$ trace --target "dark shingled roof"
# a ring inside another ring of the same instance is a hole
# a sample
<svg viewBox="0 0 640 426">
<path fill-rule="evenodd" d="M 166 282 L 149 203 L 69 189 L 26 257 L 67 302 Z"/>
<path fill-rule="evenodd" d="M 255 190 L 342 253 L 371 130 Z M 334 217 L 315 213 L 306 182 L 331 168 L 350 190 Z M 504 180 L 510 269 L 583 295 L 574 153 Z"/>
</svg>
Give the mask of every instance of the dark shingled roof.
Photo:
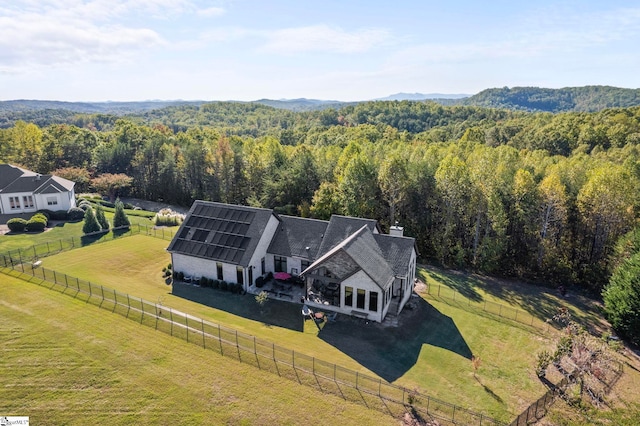
<svg viewBox="0 0 640 426">
<path fill-rule="evenodd" d="M 57 176 L 47 175 L 41 175 L 34 172 L 6 164 L 0 164 L 0 192 L 7 193 L 23 193 L 28 192 L 36 194 L 51 194 L 71 191 L 76 183 Z"/>
<path fill-rule="evenodd" d="M 327 221 L 290 216 L 280 215 L 281 222 L 269 247 L 268 252 L 279 256 L 298 257 L 313 261 L 316 257 L 329 222 Z"/>
<path fill-rule="evenodd" d="M 192 206 L 183 223 L 168 248 L 169 252 L 177 253 L 219 261 L 247 267 L 272 214 L 277 218 L 271 210 L 212 202 L 196 201 Z"/>
<path fill-rule="evenodd" d="M 348 237 L 353 234 L 363 226 L 367 226 L 372 232 L 378 229 L 377 220 L 350 217 L 338 215 L 332 215 L 328 225 L 323 239 L 318 252 L 318 256 L 321 256 L 329 251 Z"/>
<path fill-rule="evenodd" d="M 320 266 L 328 259 L 335 255 L 337 252 L 342 251 L 354 260 L 359 267 L 382 289 L 385 289 L 395 276 L 394 272 L 386 260 L 374 237 L 372 230 L 365 224 L 363 226 L 330 250 L 313 263 L 305 272 L 311 271 Z"/>
<path fill-rule="evenodd" d="M 407 273 L 412 252 L 415 246 L 415 242 L 414 238 L 407 237 L 393 236 L 385 234 L 375 234 L 374 238 L 381 250 L 384 257 L 393 269 L 396 276 L 403 276 Z"/>
</svg>

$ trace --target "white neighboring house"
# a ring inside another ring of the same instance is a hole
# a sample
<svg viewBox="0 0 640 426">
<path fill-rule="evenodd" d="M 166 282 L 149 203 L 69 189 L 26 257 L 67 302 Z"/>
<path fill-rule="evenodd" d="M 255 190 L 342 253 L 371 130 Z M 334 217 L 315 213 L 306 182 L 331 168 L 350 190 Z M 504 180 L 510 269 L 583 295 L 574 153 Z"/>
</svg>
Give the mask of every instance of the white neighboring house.
<svg viewBox="0 0 640 426">
<path fill-rule="evenodd" d="M 76 206 L 74 189 L 75 183 L 69 180 L 54 175 L 43 175 L 15 166 L 7 164 L 0 164 L 0 214 L 7 214 L 30 213 L 45 209 L 53 211 L 66 210 Z"/>
<path fill-rule="evenodd" d="M 309 306 L 381 322 L 389 315 L 398 315 L 411 297 L 415 275 L 417 252 L 414 239 L 402 235 L 402 227 L 391 227 L 391 234 L 381 234 L 376 220 L 333 215 L 329 221 L 303 218 L 276 214 L 272 210 L 196 200 L 168 248 L 172 258 L 173 270 L 194 277 L 207 277 L 241 284 L 248 293 L 258 294 L 261 290 L 255 284 L 255 279 L 270 273 L 284 272 L 304 279 L 303 290 L 304 301 Z"/>
</svg>

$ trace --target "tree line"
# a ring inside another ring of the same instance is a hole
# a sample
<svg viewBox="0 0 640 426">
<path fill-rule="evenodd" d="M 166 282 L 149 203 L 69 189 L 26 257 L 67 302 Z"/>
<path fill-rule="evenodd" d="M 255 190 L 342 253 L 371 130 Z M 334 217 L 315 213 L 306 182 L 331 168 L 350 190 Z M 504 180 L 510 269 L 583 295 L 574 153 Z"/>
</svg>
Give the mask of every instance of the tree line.
<svg viewBox="0 0 640 426">
<path fill-rule="evenodd" d="M 593 113 L 538 114 L 473 107 L 446 107 L 431 103 L 402 101 L 368 103 L 317 112 L 277 111 L 265 106 L 242 104 L 227 108 L 220 105 L 175 107 L 148 113 L 149 119 L 86 115 L 75 116 L 76 124 L 39 125 L 20 121 L 10 128 L 0 130 L 0 161 L 17 164 L 42 173 L 54 173 L 77 182 L 77 193 L 98 188 L 107 196 L 126 195 L 186 206 L 199 199 L 274 208 L 277 212 L 324 219 L 339 214 L 379 219 L 385 229 L 396 222 L 405 227 L 405 235 L 415 236 L 421 257 L 452 267 L 471 268 L 482 272 L 580 285 L 599 292 L 607 281 L 612 268 L 611 255 L 617 239 L 637 223 L 640 181 L 640 108 L 616 109 Z M 209 125 L 207 117 L 216 117 L 218 125 Z"/>
</svg>

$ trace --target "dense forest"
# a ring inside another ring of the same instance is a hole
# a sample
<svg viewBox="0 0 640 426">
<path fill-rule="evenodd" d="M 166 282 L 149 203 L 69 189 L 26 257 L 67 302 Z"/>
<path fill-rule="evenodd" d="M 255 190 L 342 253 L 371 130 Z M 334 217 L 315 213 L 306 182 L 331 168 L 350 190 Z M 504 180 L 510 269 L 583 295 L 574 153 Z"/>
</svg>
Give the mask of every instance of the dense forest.
<svg viewBox="0 0 640 426">
<path fill-rule="evenodd" d="M 270 207 L 287 214 L 326 218 L 335 213 L 379 219 L 386 227 L 396 222 L 405 227 L 406 235 L 415 236 L 422 259 L 449 266 L 558 283 L 581 285 L 598 293 L 606 283 L 613 267 L 610 256 L 618 238 L 636 226 L 640 204 L 640 107 L 607 109 L 599 112 L 535 113 L 466 106 L 445 106 L 432 102 L 378 101 L 316 111 L 295 112 L 253 103 L 221 103 L 174 106 L 123 117 L 105 114 L 73 114 L 56 124 L 19 121 L 0 132 L 0 161 L 15 164 L 43 173 L 55 173 L 77 182 L 77 192 L 92 190 L 91 179 L 110 174 L 126 174 L 133 183 L 120 194 L 187 206 L 197 199 Z M 44 122 L 48 112 L 40 111 Z"/>
</svg>

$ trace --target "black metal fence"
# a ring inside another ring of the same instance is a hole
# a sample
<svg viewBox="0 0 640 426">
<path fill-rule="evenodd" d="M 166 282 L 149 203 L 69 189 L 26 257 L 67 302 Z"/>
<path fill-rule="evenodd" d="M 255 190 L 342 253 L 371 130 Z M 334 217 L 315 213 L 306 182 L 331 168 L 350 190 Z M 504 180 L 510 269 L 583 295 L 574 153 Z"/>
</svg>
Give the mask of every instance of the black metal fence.
<svg viewBox="0 0 640 426">
<path fill-rule="evenodd" d="M 466 306 L 474 309 L 478 309 L 491 314 L 526 325 L 535 327 L 541 329 L 546 329 L 549 327 L 548 323 L 525 311 L 514 308 L 511 306 L 501 304 L 490 301 L 484 300 L 477 301 L 467 297 L 454 289 L 447 286 L 439 285 L 427 285 L 427 293 L 432 297 L 454 302 L 459 305 Z"/>
<path fill-rule="evenodd" d="M 41 257 L 45 257 L 92 244 L 101 243 L 128 236 L 142 234 L 171 241 L 175 233 L 173 230 L 161 227 L 155 227 L 142 224 L 134 224 L 129 227 L 114 228 L 109 232 L 98 232 L 84 235 L 81 237 L 74 237 L 46 242 L 34 245 L 28 248 L 24 248 L 10 250 L 0 255 L 8 259 L 15 264 L 22 264 L 26 262 L 32 263 Z"/>
<path fill-rule="evenodd" d="M 145 325 L 204 348 L 255 366 L 262 370 L 271 372 L 317 389 L 398 417 L 409 410 L 416 416 L 426 419 L 435 419 L 441 424 L 482 425 L 496 425 L 505 424 L 490 417 L 400 386 L 315 358 L 215 323 L 175 310 L 160 303 L 154 303 L 87 281 L 28 263 L 15 263 L 12 256 L 0 255 L 0 271 L 71 295 Z"/>
</svg>

